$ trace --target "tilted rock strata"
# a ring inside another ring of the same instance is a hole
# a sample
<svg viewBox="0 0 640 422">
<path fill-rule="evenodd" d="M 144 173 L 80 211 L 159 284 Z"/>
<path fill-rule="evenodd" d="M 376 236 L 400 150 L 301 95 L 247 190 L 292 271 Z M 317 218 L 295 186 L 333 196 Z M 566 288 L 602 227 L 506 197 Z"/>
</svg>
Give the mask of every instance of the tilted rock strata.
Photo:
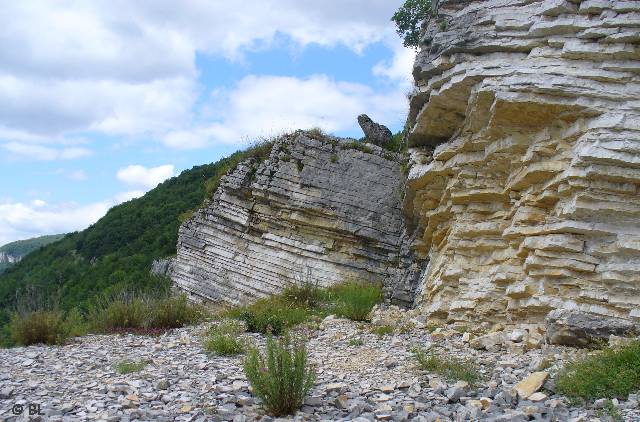
<svg viewBox="0 0 640 422">
<path fill-rule="evenodd" d="M 404 209 L 416 232 L 415 251 L 429 262 L 416 301 L 428 314 L 452 320 L 539 321 L 552 309 L 563 308 L 638 321 L 640 312 L 640 1 L 491 0 L 487 1 L 447 0 L 438 4 L 438 17 L 429 22 L 422 49 L 413 68 L 416 84 L 409 115 L 411 164 Z"/>
<path fill-rule="evenodd" d="M 375 146 L 362 146 L 341 140 L 300 131 L 277 140 L 268 159 L 262 163 L 244 162 L 223 179 L 212 200 L 180 228 L 177 255 L 172 270 L 172 278 L 181 289 L 203 299 L 233 303 L 243 303 L 278 292 L 291 283 L 310 281 L 325 287 L 348 279 L 386 282 L 397 273 L 403 225 L 401 198 L 404 181 L 398 156 Z"/>
</svg>

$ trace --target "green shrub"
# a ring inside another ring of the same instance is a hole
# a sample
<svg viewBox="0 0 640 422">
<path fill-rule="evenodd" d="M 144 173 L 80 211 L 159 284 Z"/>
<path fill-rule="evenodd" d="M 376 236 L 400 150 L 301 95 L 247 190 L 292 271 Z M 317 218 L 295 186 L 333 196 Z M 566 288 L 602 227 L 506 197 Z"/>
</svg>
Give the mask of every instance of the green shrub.
<svg viewBox="0 0 640 422">
<path fill-rule="evenodd" d="M 83 336 L 87 334 L 89 330 L 89 325 L 81 312 L 78 308 L 72 308 L 67 314 L 65 318 L 65 326 L 67 333 L 68 337 L 78 337 Z"/>
<path fill-rule="evenodd" d="M 118 362 L 115 366 L 116 371 L 121 374 L 127 374 L 140 371 L 146 367 L 151 361 L 146 360 L 136 361 L 125 360 Z"/>
<path fill-rule="evenodd" d="M 304 281 L 299 284 L 293 284 L 284 289 L 281 296 L 286 303 L 292 306 L 298 306 L 310 308 L 316 308 L 322 305 L 327 299 L 327 295 L 326 290 L 319 287 L 318 284 L 311 281 Z"/>
<path fill-rule="evenodd" d="M 89 320 L 92 325 L 93 330 L 100 332 L 108 332 L 123 329 L 132 329 L 143 328 L 151 310 L 147 300 L 128 294 L 121 294 L 111 299 L 102 298 L 97 303 L 90 307 L 89 316 Z"/>
<path fill-rule="evenodd" d="M 281 335 L 284 330 L 293 326 L 307 321 L 312 314 L 313 316 L 313 310 L 288 304 L 279 297 L 269 299 L 262 299 L 249 306 L 233 310 L 227 314 L 230 317 L 239 319 L 245 322 L 248 331 L 266 334 Z"/>
<path fill-rule="evenodd" d="M 163 328 L 168 329 L 173 328 L 177 328 L 197 322 L 204 318 L 204 312 L 201 308 L 189 303 L 185 294 L 174 297 L 169 297 L 150 302 L 151 309 L 150 316 L 146 326 L 152 328 Z"/>
<path fill-rule="evenodd" d="M 628 394 L 640 389 L 640 342 L 635 342 L 617 349 L 606 348 L 592 355 L 566 365 L 556 378 L 557 391 L 573 400 L 592 400 L 600 398 L 626 398 Z"/>
<path fill-rule="evenodd" d="M 378 285 L 355 282 L 347 282 L 330 288 L 331 299 L 334 303 L 332 311 L 337 315 L 343 317 L 356 321 L 366 321 L 373 307 L 382 300 L 382 290 Z"/>
<path fill-rule="evenodd" d="M 204 346 L 205 349 L 208 353 L 220 356 L 231 356 L 241 354 L 243 353 L 244 347 L 241 341 L 231 335 L 219 333 L 215 333 L 206 338 Z"/>
<path fill-rule="evenodd" d="M 321 140 L 327 137 L 327 134 L 321 128 L 317 127 L 313 127 L 307 131 L 307 135 L 312 138 L 314 139 Z"/>
<path fill-rule="evenodd" d="M 90 308 L 89 315 L 93 330 L 100 332 L 151 330 L 163 330 L 180 327 L 200 321 L 204 318 L 204 311 L 199 307 L 189 303 L 185 294 L 175 297 L 162 297 L 147 295 L 138 295 L 128 292 L 109 298 L 103 298 L 99 300 Z"/>
<path fill-rule="evenodd" d="M 397 153 L 403 151 L 403 148 L 407 145 L 403 141 L 404 135 L 404 131 L 401 131 L 394 134 L 391 141 L 383 146 L 384 149 L 388 151 Z M 389 160 L 395 159 L 394 154 L 388 154 L 390 155 L 385 154 L 385 158 Z"/>
<path fill-rule="evenodd" d="M 450 356 L 444 357 L 427 350 L 416 348 L 412 351 L 421 369 L 444 376 L 446 379 L 456 381 L 465 381 L 472 385 L 476 384 L 481 379 L 481 375 L 476 365 L 472 361 L 463 360 Z"/>
<path fill-rule="evenodd" d="M 239 335 L 243 330 L 239 323 L 235 321 L 225 321 L 211 328 L 204 342 L 204 348 L 209 353 L 220 356 L 230 356 L 240 354 L 244 352 L 244 346 L 238 338 Z"/>
<path fill-rule="evenodd" d="M 304 343 L 297 343 L 291 344 L 287 336 L 276 341 L 270 336 L 267 340 L 266 351 L 264 355 L 256 348 L 249 349 L 244 364 L 244 371 L 255 395 L 260 399 L 265 410 L 275 416 L 281 416 L 293 413 L 301 406 L 306 395 L 313 385 L 315 378 L 315 369 L 309 365 L 307 351 Z"/>
<path fill-rule="evenodd" d="M 15 313 L 11 318 L 10 327 L 10 331 L 12 340 L 19 345 L 46 344 L 50 345 L 63 344 L 69 336 L 69 331 L 64 319 L 62 312 L 56 311 L 47 311 L 43 310 L 22 314 Z"/>
</svg>

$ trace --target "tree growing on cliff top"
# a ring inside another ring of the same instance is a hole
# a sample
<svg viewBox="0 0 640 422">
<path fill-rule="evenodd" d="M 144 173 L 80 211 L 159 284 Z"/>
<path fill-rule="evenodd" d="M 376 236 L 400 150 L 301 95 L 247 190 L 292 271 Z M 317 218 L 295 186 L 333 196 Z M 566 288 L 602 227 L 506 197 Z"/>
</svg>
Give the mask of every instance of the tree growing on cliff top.
<svg viewBox="0 0 640 422">
<path fill-rule="evenodd" d="M 398 9 L 391 19 L 396 25 L 396 30 L 399 36 L 403 39 L 403 43 L 405 47 L 419 48 L 420 43 L 421 23 L 430 15 L 432 8 L 432 4 L 431 0 L 406 0 L 404 4 Z"/>
</svg>

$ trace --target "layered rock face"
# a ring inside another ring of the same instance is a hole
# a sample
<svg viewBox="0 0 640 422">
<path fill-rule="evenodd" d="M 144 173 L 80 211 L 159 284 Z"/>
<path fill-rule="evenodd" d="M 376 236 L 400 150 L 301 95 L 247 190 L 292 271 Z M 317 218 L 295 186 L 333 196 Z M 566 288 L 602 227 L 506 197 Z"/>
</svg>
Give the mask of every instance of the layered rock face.
<svg viewBox="0 0 640 422">
<path fill-rule="evenodd" d="M 415 302 L 429 314 L 451 320 L 540 321 L 552 309 L 569 309 L 637 321 L 640 310 L 640 1 L 491 0 L 487 1 L 447 0 L 438 2 L 437 17 L 430 21 L 414 70 L 416 85 L 409 116 L 411 164 L 404 207 L 415 233 L 414 249 L 428 264 Z"/>
<path fill-rule="evenodd" d="M 250 161 L 243 162 L 223 179 L 212 200 L 180 228 L 176 259 L 172 265 L 172 278 L 180 288 L 202 299 L 232 303 L 243 303 L 278 292 L 291 283 L 312 282 L 325 286 L 351 279 L 384 282 L 397 274 L 403 227 L 401 197 L 404 183 L 399 156 L 374 146 L 365 146 L 310 132 L 300 131 L 277 140 L 268 159 L 261 163 Z"/>
</svg>

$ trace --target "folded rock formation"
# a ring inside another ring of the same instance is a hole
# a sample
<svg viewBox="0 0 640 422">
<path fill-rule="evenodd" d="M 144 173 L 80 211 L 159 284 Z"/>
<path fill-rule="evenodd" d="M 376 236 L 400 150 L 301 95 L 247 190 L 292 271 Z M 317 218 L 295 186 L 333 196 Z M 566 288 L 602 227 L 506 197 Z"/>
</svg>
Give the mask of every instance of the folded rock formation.
<svg viewBox="0 0 640 422">
<path fill-rule="evenodd" d="M 430 21 L 414 69 L 416 85 L 408 121 L 411 162 L 404 207 L 416 237 L 413 248 L 429 265 L 421 279 L 416 302 L 427 314 L 449 320 L 540 321 L 553 309 L 571 309 L 592 314 L 638 321 L 640 314 L 640 1 L 491 0 L 487 1 L 447 0 L 436 2 L 437 14 Z"/>
<path fill-rule="evenodd" d="M 372 145 L 365 145 L 309 132 L 300 131 L 277 139 L 268 159 L 261 163 L 246 161 L 225 177 L 213 198 L 180 228 L 177 255 L 172 265 L 171 275 L 178 287 L 201 299 L 234 303 L 243 303 L 278 292 L 291 283 L 312 282 L 324 287 L 349 279 L 383 283 L 396 274 L 403 231 L 402 194 L 404 181 L 399 156 Z"/>
</svg>

